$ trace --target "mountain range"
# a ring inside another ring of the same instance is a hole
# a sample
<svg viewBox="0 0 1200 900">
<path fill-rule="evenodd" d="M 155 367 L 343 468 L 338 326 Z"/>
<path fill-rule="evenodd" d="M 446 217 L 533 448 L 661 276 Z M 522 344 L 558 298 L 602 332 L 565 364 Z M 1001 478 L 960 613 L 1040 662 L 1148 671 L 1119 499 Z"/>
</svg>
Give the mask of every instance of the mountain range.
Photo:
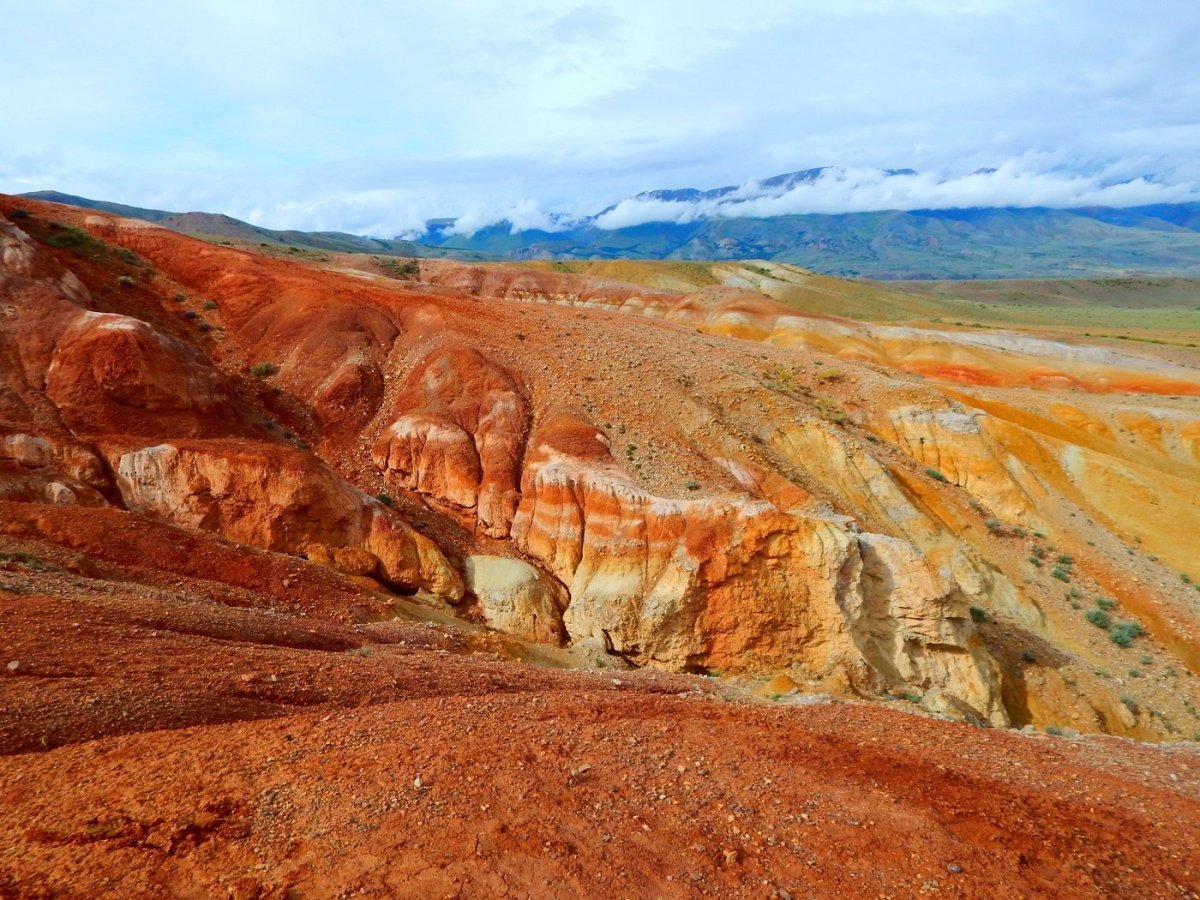
<svg viewBox="0 0 1200 900">
<path fill-rule="evenodd" d="M 814 183 L 830 169 L 816 168 L 782 174 L 745 186 L 661 189 L 639 193 L 580 221 L 556 222 L 551 228 L 518 230 L 505 220 L 466 234 L 455 229 L 455 218 L 429 220 L 423 233 L 387 239 L 336 232 L 280 231 L 262 228 L 224 215 L 139 208 L 48 191 L 23 195 L 151 221 L 188 234 L 306 247 L 327 251 L 467 259 L 586 259 L 765 260 L 796 265 L 825 274 L 882 279 L 940 279 L 1200 274 L 1200 203 L 1165 203 L 1124 208 L 1090 206 L 1064 209 L 1045 207 L 982 207 L 759 216 L 736 214 L 739 206 L 764 197 L 776 198 L 801 185 Z M 653 218 L 657 209 L 668 210 L 672 220 L 619 225 L 629 217 L 613 215 L 630 204 L 651 208 L 641 218 Z M 916 175 L 910 168 L 883 171 L 884 178 Z"/>
</svg>

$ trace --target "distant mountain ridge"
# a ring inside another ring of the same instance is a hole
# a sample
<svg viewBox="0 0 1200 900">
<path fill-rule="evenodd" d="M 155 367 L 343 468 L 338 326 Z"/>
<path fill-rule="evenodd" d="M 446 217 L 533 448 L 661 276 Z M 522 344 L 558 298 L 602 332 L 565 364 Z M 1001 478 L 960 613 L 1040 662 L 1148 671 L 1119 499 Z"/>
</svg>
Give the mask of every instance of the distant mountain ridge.
<svg viewBox="0 0 1200 900">
<path fill-rule="evenodd" d="M 798 265 L 824 274 L 882 279 L 934 279 L 1076 277 L 1139 275 L 1200 275 L 1200 203 L 1165 203 L 1126 208 L 1090 206 L 1069 209 L 992 207 L 742 217 L 697 215 L 685 221 L 651 221 L 626 227 L 604 228 L 598 222 L 621 203 L 558 230 L 514 230 L 508 221 L 495 223 L 470 234 L 456 233 L 454 218 L 428 220 L 424 233 L 390 240 L 335 232 L 275 231 L 216 214 L 168 212 L 44 191 L 23 195 L 151 221 L 188 234 L 307 247 L 326 251 L 473 259 L 608 259 L 613 258 L 703 260 L 761 259 Z M 725 186 L 711 189 L 662 189 L 643 192 L 627 200 L 698 205 L 729 200 L 746 186 Z M 816 182 L 829 167 L 793 171 L 752 184 L 763 195 L 778 196 L 801 184 Z M 915 175 L 912 169 L 884 169 L 884 177 Z"/>
<path fill-rule="evenodd" d="M 410 257 L 450 257 L 460 259 L 484 259 L 484 254 L 467 249 L 446 249 L 418 244 L 407 240 L 373 238 L 341 232 L 307 232 L 295 230 L 276 230 L 263 228 L 223 214 L 200 212 L 177 212 L 132 206 L 82 197 L 49 190 L 19 194 L 23 197 L 101 211 L 125 217 L 148 221 L 179 232 L 197 236 L 303 247 L 330 252 L 364 253 Z"/>
<path fill-rule="evenodd" d="M 1035 277 L 1117 277 L 1127 275 L 1200 275 L 1200 202 L 1117 209 L 981 208 L 794 215 L 765 218 L 699 218 L 686 222 L 652 222 L 608 231 L 589 222 L 563 231 L 511 231 L 505 222 L 466 236 L 444 231 L 423 235 L 418 239 L 448 249 L 474 250 L 488 255 L 514 259 L 559 258 L 563 259 L 626 258 L 697 260 L 759 259 L 795 264 L 824 274 L 881 279 L 951 279 Z"/>
<path fill-rule="evenodd" d="M 755 201 L 776 200 L 796 188 L 847 172 L 837 166 L 793 171 L 735 187 L 656 189 L 635 194 L 590 217 L 549 230 L 514 230 L 509 222 L 497 222 L 468 235 L 456 232 L 453 220 L 438 220 L 413 239 L 447 250 L 470 250 L 510 259 L 558 258 L 562 259 L 631 258 L 695 260 L 761 259 L 799 265 L 825 274 L 882 279 L 939 279 L 1200 274 L 1200 203 L 1157 204 L 1127 208 L 980 207 L 773 215 L 739 215 L 739 210 L 761 208 Z M 637 224 L 606 228 L 621 217 L 611 215 L 628 205 L 638 209 L 639 203 L 652 207 Z M 878 170 L 882 181 L 918 174 L 912 168 Z M 982 168 L 973 175 L 992 175 L 998 170 Z"/>
</svg>

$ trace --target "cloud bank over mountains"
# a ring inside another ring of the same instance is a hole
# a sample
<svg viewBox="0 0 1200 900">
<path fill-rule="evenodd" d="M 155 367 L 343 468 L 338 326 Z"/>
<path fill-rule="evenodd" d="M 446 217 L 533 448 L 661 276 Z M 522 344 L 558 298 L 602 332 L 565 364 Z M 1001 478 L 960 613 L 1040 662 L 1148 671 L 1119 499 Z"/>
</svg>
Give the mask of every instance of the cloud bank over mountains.
<svg viewBox="0 0 1200 900">
<path fill-rule="evenodd" d="M 465 232 L 503 219 L 518 228 L 560 228 L 652 188 L 743 184 L 741 215 L 992 204 L 1125 204 L 1190 198 L 1200 180 L 1200 5 L 1193 0 L 744 0 L 504 0 L 325 3 L 318 0 L 182 0 L 169 4 L 116 0 L 103 4 L 42 0 L 5 10 L 6 66 L 0 69 L 0 192 L 49 189 L 147 207 L 221 212 L 271 228 L 344 231 L 385 236 L 420 231 L 429 217 L 454 217 Z M 630 199 L 606 215 L 610 224 L 735 214 L 736 200 L 722 196 L 686 206 L 652 198 Z M 846 170 L 784 191 L 756 191 L 747 179 L 814 165 L 836 165 Z M 908 166 L 921 175 L 882 180 L 878 168 Z"/>
<path fill-rule="evenodd" d="M 1128 207 L 1161 203 L 1200 200 L 1200 189 L 1195 183 L 1167 184 L 1145 177 L 1109 184 L 1102 177 L 1024 171 L 1018 164 L 1006 163 L 998 168 L 981 170 L 959 177 L 944 178 L 928 173 L 889 174 L 886 170 L 830 167 L 815 179 L 780 191 L 764 190 L 753 180 L 725 197 L 689 202 L 633 197 L 622 201 L 594 221 L 599 228 L 616 229 L 652 222 L 684 223 L 706 218 L 758 218 L 802 214 L 832 214 L 891 210 L 954 209 L 985 207 L 1038 207 L 1067 208 L 1091 206 Z"/>
<path fill-rule="evenodd" d="M 668 188 L 645 192 L 623 199 L 597 215 L 581 217 L 545 211 L 536 200 L 528 199 L 507 208 L 491 209 L 477 204 L 449 228 L 450 233 L 469 236 L 488 226 L 507 223 L 513 233 L 529 230 L 557 232 L 589 224 L 602 229 L 615 230 L 650 223 L 684 224 L 712 218 L 768 218 L 777 216 L 931 209 L 1129 207 L 1200 200 L 1200 183 L 1189 181 L 1168 183 L 1150 175 L 1117 178 L 1111 170 L 1086 175 L 1057 170 L 1038 171 L 1026 158 L 956 176 L 901 170 L 832 166 L 716 189 Z"/>
</svg>

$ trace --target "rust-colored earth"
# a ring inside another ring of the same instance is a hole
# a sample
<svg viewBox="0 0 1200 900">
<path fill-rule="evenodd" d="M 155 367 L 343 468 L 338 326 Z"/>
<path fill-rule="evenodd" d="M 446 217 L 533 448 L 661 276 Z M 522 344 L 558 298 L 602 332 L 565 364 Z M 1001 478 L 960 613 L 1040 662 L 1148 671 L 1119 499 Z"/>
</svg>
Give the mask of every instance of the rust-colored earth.
<svg viewBox="0 0 1200 900">
<path fill-rule="evenodd" d="M 314 897 L 363 895 L 421 897 L 1200 896 L 1199 578 L 1200 362 L 1020 332 L 954 331 L 808 315 L 744 288 L 711 285 L 692 292 L 520 267 L 423 263 L 419 281 L 397 281 L 359 257 L 281 260 L 67 207 L 0 196 L 0 813 L 0 897 Z"/>
</svg>

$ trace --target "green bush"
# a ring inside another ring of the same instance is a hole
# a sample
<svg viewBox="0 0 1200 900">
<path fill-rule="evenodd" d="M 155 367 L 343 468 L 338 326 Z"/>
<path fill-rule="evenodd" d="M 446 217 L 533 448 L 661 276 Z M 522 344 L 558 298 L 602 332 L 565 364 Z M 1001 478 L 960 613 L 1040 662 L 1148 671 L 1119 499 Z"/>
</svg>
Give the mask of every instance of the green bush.
<svg viewBox="0 0 1200 900">
<path fill-rule="evenodd" d="M 275 375 L 279 371 L 277 366 L 273 363 L 268 361 L 262 361 L 251 366 L 250 372 L 254 377 L 261 378 L 265 378 Z"/>
<path fill-rule="evenodd" d="M 394 506 L 394 499 L 388 493 L 381 493 L 376 495 L 376 499 L 383 504 L 389 507 Z"/>
<path fill-rule="evenodd" d="M 987 619 L 986 611 L 979 607 L 975 606 L 971 606 L 969 612 L 973 621 L 977 623 L 984 623 Z"/>
<path fill-rule="evenodd" d="M 1111 626 L 1111 621 L 1107 613 L 1099 609 L 1089 611 L 1086 615 L 1087 621 L 1097 627 L 1107 630 Z"/>
<path fill-rule="evenodd" d="M 1111 641 L 1121 647 L 1129 647 L 1135 639 L 1144 635 L 1146 630 L 1138 623 L 1123 622 L 1112 626 L 1109 635 Z"/>
<path fill-rule="evenodd" d="M 925 474 L 936 480 L 944 483 L 948 483 L 948 480 L 945 475 L 935 468 L 930 467 L 925 469 Z"/>
<path fill-rule="evenodd" d="M 1095 602 L 1098 607 L 1104 610 L 1111 610 L 1115 608 L 1117 604 L 1114 600 L 1104 597 L 1096 597 Z"/>
</svg>

